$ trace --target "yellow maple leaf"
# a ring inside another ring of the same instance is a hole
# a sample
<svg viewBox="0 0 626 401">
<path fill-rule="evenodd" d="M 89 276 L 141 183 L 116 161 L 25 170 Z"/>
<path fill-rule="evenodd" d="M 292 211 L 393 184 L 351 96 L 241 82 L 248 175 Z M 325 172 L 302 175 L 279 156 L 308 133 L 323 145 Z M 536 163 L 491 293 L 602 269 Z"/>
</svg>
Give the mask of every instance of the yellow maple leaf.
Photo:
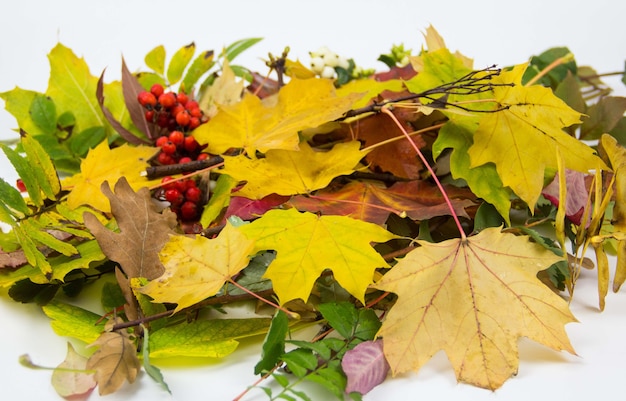
<svg viewBox="0 0 626 401">
<path fill-rule="evenodd" d="M 208 122 L 194 130 L 194 135 L 199 142 L 208 145 L 207 152 L 220 154 L 231 148 L 243 148 L 251 156 L 258 150 L 264 153 L 271 149 L 297 150 L 299 141 L 298 132 L 304 129 L 316 127 L 343 115 L 361 95 L 352 93 L 341 97 L 337 96 L 332 80 L 322 79 L 292 79 L 288 84 L 281 88 L 278 94 L 262 100 L 251 94 L 246 94 L 241 101 L 235 104 L 219 107 L 217 115 Z"/>
<path fill-rule="evenodd" d="M 468 151 L 471 161 L 471 168 L 493 162 L 504 186 L 510 187 L 533 210 L 544 184 L 544 172 L 546 168 L 557 169 L 556 147 L 562 148 L 566 168 L 583 172 L 598 168 L 607 168 L 591 147 L 564 132 L 563 128 L 581 122 L 581 115 L 555 96 L 550 89 L 539 86 L 522 86 L 521 80 L 527 65 L 523 64 L 514 67 L 511 71 L 503 72 L 493 80 L 494 84 L 514 83 L 514 86 L 496 86 L 493 90 L 494 97 L 501 111 L 485 113 L 473 138 L 474 142 Z"/>
<path fill-rule="evenodd" d="M 275 209 L 267 212 L 261 218 L 239 228 L 245 235 L 256 241 L 256 250 L 273 250 L 277 252 L 276 258 L 269 266 L 264 276 L 272 281 L 273 287 L 282 304 L 294 299 L 307 300 L 315 282 L 324 270 L 330 269 L 338 283 L 353 296 L 363 302 L 366 288 L 372 283 L 375 269 L 388 266 L 384 259 L 370 246 L 370 242 L 384 242 L 397 237 L 377 225 L 343 216 L 318 216 L 309 212 L 301 213 L 294 209 L 282 210 Z"/>
<path fill-rule="evenodd" d="M 567 302 L 553 292 L 536 277 L 537 273 L 562 259 L 539 245 L 530 242 L 525 238 L 503 233 L 497 228 L 489 228 L 470 238 L 449 240 L 439 243 L 420 242 L 421 246 L 408 254 L 375 284 L 376 288 L 398 294 L 398 300 L 385 319 L 378 335 L 383 337 L 385 354 L 394 375 L 411 370 L 417 370 L 441 349 L 445 351 L 455 371 L 458 380 L 489 389 L 496 389 L 517 372 L 519 363 L 517 341 L 519 337 L 524 336 L 554 349 L 575 353 L 564 329 L 564 324 L 577 321 L 569 310 Z"/>
<path fill-rule="evenodd" d="M 216 239 L 211 239 L 198 235 L 192 238 L 181 235 L 172 236 L 159 253 L 160 259 L 165 268 L 165 273 L 158 278 L 139 288 L 139 291 L 153 298 L 154 302 L 165 303 L 178 303 L 175 312 L 192 305 L 216 294 L 231 277 L 248 265 L 249 256 L 253 254 L 254 241 L 250 240 L 231 225 L 227 224 Z"/>
<path fill-rule="evenodd" d="M 81 164 L 81 172 L 62 181 L 63 189 L 71 189 L 67 199 L 68 206 L 73 209 L 86 204 L 105 212 L 110 212 L 110 206 L 108 198 L 101 191 L 101 186 L 104 181 L 115 183 L 122 177 L 126 177 L 129 185 L 135 190 L 159 182 L 159 180 L 150 181 L 140 175 L 149 166 L 147 161 L 157 152 L 156 148 L 144 146 L 133 147 L 126 144 L 110 150 L 105 140 L 89 152 Z"/>
<path fill-rule="evenodd" d="M 360 143 L 355 141 L 335 145 L 329 152 L 314 151 L 306 142 L 300 143 L 300 150 L 272 150 L 268 151 L 265 158 L 257 159 L 250 159 L 243 155 L 232 157 L 224 156 L 226 166 L 220 172 L 228 175 L 239 181 L 247 181 L 246 185 L 236 194 L 253 199 L 261 199 L 267 195 L 275 193 L 281 195 L 304 194 L 327 186 L 333 178 L 342 175 L 351 174 L 358 163 L 367 154 L 360 150 Z"/>
</svg>

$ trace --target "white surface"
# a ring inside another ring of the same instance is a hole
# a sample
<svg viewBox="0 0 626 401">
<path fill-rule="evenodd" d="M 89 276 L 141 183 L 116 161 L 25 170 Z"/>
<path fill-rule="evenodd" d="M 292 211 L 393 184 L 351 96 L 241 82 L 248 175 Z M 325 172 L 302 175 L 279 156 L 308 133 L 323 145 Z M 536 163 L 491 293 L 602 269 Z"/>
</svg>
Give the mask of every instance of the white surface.
<svg viewBox="0 0 626 401">
<path fill-rule="evenodd" d="M 581 65 L 592 65 L 600 72 L 623 70 L 626 46 L 625 4 L 613 1 L 528 1 L 523 2 L 411 1 L 243 1 L 219 2 L 197 1 L 175 2 L 170 0 L 46 1 L 22 0 L 0 4 L 0 92 L 17 86 L 43 92 L 47 88 L 48 71 L 47 53 L 59 40 L 86 60 L 95 76 L 106 67 L 108 80 L 118 78 L 122 53 L 131 69 L 143 69 L 143 56 L 156 45 L 164 44 L 170 55 L 181 46 L 195 41 L 199 50 L 216 49 L 242 38 L 260 36 L 266 39 L 238 58 L 240 64 L 261 70 L 268 51 L 278 55 L 289 44 L 292 55 L 308 62 L 308 52 L 324 45 L 366 67 L 384 68 L 375 59 L 395 44 L 403 42 L 408 48 L 419 49 L 424 42 L 421 33 L 431 22 L 444 38 L 448 46 L 474 58 L 476 68 L 496 63 L 503 66 L 526 61 L 528 57 L 554 46 L 569 46 Z M 567 325 L 567 331 L 579 356 L 555 352 L 524 340 L 520 342 L 520 373 L 495 393 L 456 383 L 445 356 L 440 353 L 419 372 L 387 381 L 364 398 L 369 401 L 397 399 L 522 401 L 532 399 L 588 400 L 593 399 L 626 399 L 622 385 L 626 371 L 626 343 L 622 340 L 626 329 L 626 297 L 623 292 L 609 295 L 604 313 L 597 312 L 595 274 L 592 270 L 581 279 L 572 308 L 580 323 Z M 50 372 L 29 370 L 17 365 L 18 355 L 28 352 L 36 363 L 54 366 L 64 358 L 66 340 L 56 336 L 38 307 L 13 304 L 4 295 L 0 301 L 0 387 L 3 400 L 59 400 L 49 383 Z M 254 382 L 253 367 L 258 357 L 258 345 L 243 346 L 224 361 L 175 366 L 159 365 L 177 400 L 229 400 Z M 162 400 L 171 399 L 143 374 L 139 386 L 128 387 L 105 400 L 140 399 Z M 0 113 L 0 139 L 14 137 L 15 120 L 3 109 Z M 17 178 L 3 157 L 0 161 L 0 176 L 11 183 Z M 626 93 L 618 79 L 611 79 L 620 94 Z M 266 399 L 257 389 L 247 399 Z M 100 399 L 95 393 L 90 399 Z"/>
</svg>

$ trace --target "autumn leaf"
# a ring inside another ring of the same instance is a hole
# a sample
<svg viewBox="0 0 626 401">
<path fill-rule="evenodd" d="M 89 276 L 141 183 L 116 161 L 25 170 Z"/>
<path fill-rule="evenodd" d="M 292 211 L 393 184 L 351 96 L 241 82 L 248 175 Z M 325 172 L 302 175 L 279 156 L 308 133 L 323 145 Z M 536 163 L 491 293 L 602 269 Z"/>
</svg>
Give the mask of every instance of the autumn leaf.
<svg viewBox="0 0 626 401">
<path fill-rule="evenodd" d="M 517 373 L 519 361 L 517 343 L 518 338 L 524 336 L 556 350 L 574 352 L 564 329 L 564 324 L 577 321 L 569 310 L 567 302 L 553 292 L 536 277 L 537 273 L 562 259 L 540 245 L 529 242 L 527 238 L 501 233 L 499 228 L 487 228 L 475 236 L 465 239 L 455 239 L 437 243 L 420 242 L 420 247 L 411 252 L 377 282 L 375 288 L 398 294 L 398 300 L 385 319 L 378 335 L 383 337 L 384 351 L 394 375 L 411 370 L 418 370 L 439 350 L 445 351 L 455 371 L 458 380 L 492 390 L 499 388 L 508 378 Z"/>
<path fill-rule="evenodd" d="M 67 352 L 65 360 L 53 371 L 51 381 L 56 392 L 62 397 L 67 399 L 80 398 L 86 397 L 93 389 L 97 384 L 94 379 L 92 374 L 86 371 L 87 359 L 76 352 L 72 344 L 67 342 Z"/>
<path fill-rule="evenodd" d="M 109 201 L 101 191 L 101 186 L 105 181 L 116 182 L 123 176 L 134 190 L 153 184 L 140 174 L 149 166 L 147 161 L 157 152 L 156 148 L 142 146 L 132 147 L 126 144 L 110 150 L 107 143 L 104 141 L 95 148 L 91 150 L 81 164 L 80 173 L 66 179 L 62 183 L 64 189 L 72 189 L 66 201 L 71 209 L 86 204 L 105 212 L 110 212 Z"/>
<path fill-rule="evenodd" d="M 212 118 L 218 113 L 218 106 L 227 106 L 235 104 L 240 101 L 243 92 L 244 84 L 244 80 L 237 80 L 234 72 L 231 68 L 227 60 L 225 60 L 223 65 L 221 75 L 215 81 L 203 94 L 199 102 L 199 106 L 205 113 L 207 117 Z"/>
<path fill-rule="evenodd" d="M 370 242 L 384 242 L 397 237 L 379 226 L 342 216 L 317 216 L 311 213 L 301 213 L 293 209 L 267 211 L 261 218 L 239 228 L 248 238 L 256 240 L 255 250 L 277 250 L 277 257 L 269 266 L 264 277 L 272 280 L 274 289 L 282 304 L 294 299 L 307 300 L 315 282 L 324 270 L 330 269 L 338 283 L 347 291 L 363 303 L 366 288 L 372 283 L 375 268 L 388 267 L 384 259 L 371 247 Z"/>
<path fill-rule="evenodd" d="M 429 185 L 423 181 L 399 182 L 388 188 L 384 186 L 366 182 L 352 181 L 337 191 L 330 189 L 323 189 L 310 196 L 297 196 L 292 198 L 288 204 L 302 211 L 317 212 L 327 215 L 341 215 L 380 225 L 384 224 L 391 212 L 401 216 L 408 216 L 415 220 L 426 220 L 436 216 L 449 215 L 450 211 L 437 187 Z M 475 204 L 469 199 L 451 199 L 455 212 L 459 216 L 468 217 L 464 208 Z M 473 197 L 461 189 L 448 187 L 448 195 L 452 198 L 457 194 L 467 198 Z"/>
<path fill-rule="evenodd" d="M 360 143 L 356 141 L 336 144 L 330 151 L 325 152 L 313 150 L 306 142 L 300 143 L 300 150 L 283 150 L 277 149 L 268 151 L 265 158 L 250 159 L 243 155 L 235 156 L 224 156 L 225 166 L 221 172 L 230 176 L 239 181 L 246 181 L 246 185 L 238 191 L 237 195 L 253 199 L 260 199 L 270 194 L 287 195 L 308 193 L 314 190 L 326 187 L 336 176 L 351 174 L 356 166 L 366 153 L 360 150 Z"/>
<path fill-rule="evenodd" d="M 521 81 L 527 64 L 523 64 L 503 73 L 493 79 L 493 84 L 497 85 L 513 83 L 514 86 L 495 86 L 492 91 L 498 106 L 502 110 L 484 115 L 474 135 L 473 144 L 469 149 L 471 168 L 493 162 L 503 185 L 509 187 L 533 210 L 543 187 L 544 172 L 546 168 L 557 170 L 556 148 L 561 147 L 566 168 L 586 173 L 591 169 L 597 168 L 606 169 L 605 165 L 596 155 L 593 149 L 563 131 L 564 128 L 581 122 L 581 115 L 555 96 L 550 89 L 538 86 L 522 86 Z"/>
<path fill-rule="evenodd" d="M 366 394 L 386 379 L 389 369 L 389 365 L 386 360 L 383 351 L 382 340 L 362 342 L 352 349 L 347 351 L 342 359 L 341 363 L 342 369 L 347 377 L 346 393 L 357 392 L 361 394 Z"/>
<path fill-rule="evenodd" d="M 141 363 L 137 357 L 135 344 L 130 339 L 128 334 L 122 331 L 116 332 L 107 331 L 102 333 L 98 339 L 88 347 L 99 347 L 97 351 L 90 357 L 87 363 L 87 369 L 95 370 L 94 378 L 98 384 L 99 394 L 104 395 L 110 394 L 116 391 L 123 385 L 124 381 L 134 382 L 141 367 Z"/>
<path fill-rule="evenodd" d="M 220 107 L 218 113 L 207 123 L 200 126 L 194 131 L 194 135 L 200 144 L 208 144 L 207 152 L 221 154 L 231 148 L 244 148 L 248 155 L 254 155 L 257 150 L 264 153 L 272 149 L 297 150 L 299 142 L 298 132 L 304 129 L 315 127 L 339 117 L 351 108 L 353 102 L 360 98 L 360 94 L 351 94 L 341 97 L 337 96 L 332 81 L 323 79 L 310 79 L 306 80 L 292 79 L 288 84 L 281 88 L 277 96 L 267 98 L 262 101 L 254 95 L 247 93 L 239 103 Z"/>
<path fill-rule="evenodd" d="M 250 257 L 253 253 L 254 241 L 248 239 L 229 223 L 228 223 L 215 240 L 197 235 L 194 239 L 183 236 L 172 236 L 159 253 L 159 257 L 165 268 L 164 274 L 139 289 L 140 292 L 153 298 L 155 302 L 164 303 L 177 303 L 176 312 L 216 294 L 231 277 L 247 266 Z"/>
<path fill-rule="evenodd" d="M 119 263 L 126 274 L 129 278 L 143 277 L 150 280 L 160 276 L 164 269 L 158 257 L 158 253 L 161 248 L 169 239 L 169 235 L 174 233 L 173 228 L 177 226 L 176 214 L 169 212 L 158 213 L 148 188 L 143 188 L 135 193 L 124 177 L 120 178 L 115 185 L 114 194 L 106 181 L 101 186 L 102 193 L 109 199 L 111 211 L 121 232 L 117 233 L 106 228 L 92 213 L 84 213 L 85 224 L 96 238 L 104 254 L 110 259 Z"/>
</svg>

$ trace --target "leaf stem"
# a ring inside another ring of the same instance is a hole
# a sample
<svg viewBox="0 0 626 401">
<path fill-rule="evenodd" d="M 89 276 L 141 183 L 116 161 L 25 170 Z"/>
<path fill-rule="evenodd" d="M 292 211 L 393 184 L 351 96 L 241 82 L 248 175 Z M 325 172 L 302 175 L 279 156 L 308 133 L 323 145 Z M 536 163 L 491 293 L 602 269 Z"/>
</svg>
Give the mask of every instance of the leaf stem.
<svg viewBox="0 0 626 401">
<path fill-rule="evenodd" d="M 299 319 L 299 315 L 286 309 L 275 303 L 255 293 L 244 287 L 235 281 L 233 280 L 229 280 L 230 283 L 241 290 L 249 294 L 253 297 L 273 307 L 282 311 L 287 314 L 290 318 Z"/>
<path fill-rule="evenodd" d="M 443 197 L 460 234 L 462 241 L 465 241 L 467 237 L 452 205 L 451 201 L 437 176 L 428 161 L 408 133 L 404 128 L 397 118 L 392 112 L 390 108 L 392 106 L 384 106 L 381 110 L 381 112 L 389 116 L 409 141 L 411 145 L 431 175 Z"/>
<path fill-rule="evenodd" d="M 399 136 L 382 141 L 362 149 L 362 151 L 367 153 L 374 149 L 394 142 L 400 140 L 404 139 L 407 137 L 404 135 Z M 436 130 L 442 127 L 446 122 L 438 124 L 408 133 L 409 136 L 418 135 L 427 132 Z"/>
</svg>

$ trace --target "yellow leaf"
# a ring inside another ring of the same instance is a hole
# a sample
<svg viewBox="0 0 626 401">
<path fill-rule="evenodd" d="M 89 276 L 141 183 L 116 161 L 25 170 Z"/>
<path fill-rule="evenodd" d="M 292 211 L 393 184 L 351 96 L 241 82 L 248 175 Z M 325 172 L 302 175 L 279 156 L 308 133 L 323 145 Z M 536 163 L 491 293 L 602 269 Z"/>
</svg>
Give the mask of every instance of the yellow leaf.
<svg viewBox="0 0 626 401">
<path fill-rule="evenodd" d="M 529 242 L 526 238 L 501 233 L 499 228 L 487 228 L 475 236 L 465 239 L 453 239 L 438 243 L 420 242 L 420 247 L 411 252 L 386 274 L 374 287 L 396 293 L 398 300 L 385 319 L 378 335 L 383 337 L 385 355 L 394 375 L 411 370 L 418 370 L 439 350 L 445 351 L 455 371 L 458 380 L 489 389 L 497 389 L 510 377 L 517 373 L 519 361 L 517 343 L 518 338 L 524 336 L 556 350 L 574 352 L 564 329 L 564 324 L 577 321 L 568 309 L 567 302 L 553 292 L 536 277 L 537 273 L 562 259 L 540 245 Z"/>
<path fill-rule="evenodd" d="M 520 84 L 526 65 L 515 66 L 511 71 L 503 72 L 493 80 L 494 84 L 514 83 L 514 86 L 496 86 L 493 90 L 495 101 L 502 110 L 484 115 L 474 136 L 474 143 L 469 149 L 471 168 L 493 162 L 504 186 L 510 187 L 533 210 L 543 187 L 545 168 L 557 170 L 556 147 L 567 150 L 563 155 L 565 168 L 583 172 L 596 168 L 607 168 L 591 147 L 564 132 L 563 128 L 581 122 L 581 114 L 575 111 L 554 95 L 550 89 L 538 86 L 527 87 Z"/>
<path fill-rule="evenodd" d="M 165 268 L 165 273 L 160 277 L 141 287 L 139 291 L 153 298 L 155 302 L 164 303 L 177 303 L 176 312 L 216 294 L 231 277 L 248 265 L 249 256 L 253 254 L 254 241 L 248 239 L 228 223 L 216 239 L 208 239 L 199 235 L 192 239 L 182 235 L 172 236 L 159 253 L 159 257 Z"/>
<path fill-rule="evenodd" d="M 306 142 L 300 143 L 300 150 L 269 150 L 263 159 L 250 159 L 242 155 L 234 157 L 225 157 L 225 167 L 221 172 L 239 181 L 246 181 L 247 183 L 237 194 L 244 197 L 259 199 L 273 193 L 281 195 L 304 194 L 327 186 L 334 177 L 351 174 L 358 163 L 366 154 L 360 150 L 360 142 L 355 141 L 335 145 L 332 150 L 325 152 L 315 151 Z"/>
<path fill-rule="evenodd" d="M 307 68 L 298 60 L 294 61 L 286 58 L 285 63 L 285 75 L 293 78 L 302 79 L 308 79 L 313 78 L 316 76 L 314 72 Z"/>
<path fill-rule="evenodd" d="M 199 142 L 208 145 L 207 152 L 220 154 L 231 148 L 244 148 L 249 155 L 254 155 L 257 150 L 264 153 L 272 149 L 297 150 L 299 141 L 298 132 L 304 129 L 315 127 L 342 116 L 361 95 L 351 94 L 341 97 L 337 96 L 332 81 L 323 79 L 292 79 L 288 84 L 281 88 L 277 96 L 268 98 L 263 101 L 251 94 L 246 94 L 240 103 L 220 107 L 216 116 L 207 123 L 194 130 L 194 135 Z"/>
<path fill-rule="evenodd" d="M 432 25 L 429 26 L 423 35 L 426 43 L 427 52 L 423 52 L 417 56 L 410 57 L 410 62 L 414 70 L 420 73 L 424 71 L 424 60 L 423 56 L 428 53 L 432 53 L 441 49 L 447 49 L 444 39 Z M 473 68 L 473 60 L 463 55 L 457 51 L 454 55 L 466 68 L 471 69 Z"/>
<path fill-rule="evenodd" d="M 403 81 L 399 79 L 392 79 L 384 81 L 377 81 L 371 78 L 365 79 L 351 80 L 346 84 L 337 89 L 337 94 L 340 96 L 346 96 L 354 93 L 363 94 L 360 99 L 355 102 L 351 107 L 355 109 L 366 106 L 370 101 L 372 99 L 384 91 L 401 92 L 404 88 Z"/>
<path fill-rule="evenodd" d="M 126 144 L 114 149 L 109 149 L 106 140 L 90 151 L 82 162 L 80 173 L 62 181 L 64 189 L 72 189 L 67 199 L 68 206 L 73 209 L 82 205 L 90 205 L 99 210 L 106 212 L 110 211 L 109 201 L 101 191 L 101 186 L 104 181 L 115 183 L 120 177 L 125 177 L 130 185 L 135 190 L 159 182 L 160 180 L 149 181 L 140 175 L 149 166 L 147 162 L 158 150 L 154 148 L 143 146 L 132 147 Z"/>
<path fill-rule="evenodd" d="M 226 106 L 234 104 L 240 101 L 243 92 L 244 84 L 243 80 L 237 81 L 234 71 L 230 68 L 228 60 L 224 59 L 223 64 L 222 73 L 208 89 L 203 93 L 198 105 L 205 113 L 207 117 L 212 118 L 218 113 L 218 106 Z"/>
<path fill-rule="evenodd" d="M 310 213 L 300 213 L 294 209 L 284 210 L 277 209 L 266 212 L 262 217 L 247 225 L 239 228 L 249 238 L 256 240 L 256 250 L 277 250 L 276 258 L 269 266 L 264 277 L 271 279 L 274 289 L 282 304 L 294 299 L 307 300 L 315 282 L 325 269 L 330 269 L 338 283 L 347 291 L 363 303 L 366 288 L 372 283 L 375 269 L 388 266 L 384 259 L 370 246 L 370 242 L 384 242 L 397 237 L 377 225 L 343 216 L 320 216 Z"/>
</svg>

